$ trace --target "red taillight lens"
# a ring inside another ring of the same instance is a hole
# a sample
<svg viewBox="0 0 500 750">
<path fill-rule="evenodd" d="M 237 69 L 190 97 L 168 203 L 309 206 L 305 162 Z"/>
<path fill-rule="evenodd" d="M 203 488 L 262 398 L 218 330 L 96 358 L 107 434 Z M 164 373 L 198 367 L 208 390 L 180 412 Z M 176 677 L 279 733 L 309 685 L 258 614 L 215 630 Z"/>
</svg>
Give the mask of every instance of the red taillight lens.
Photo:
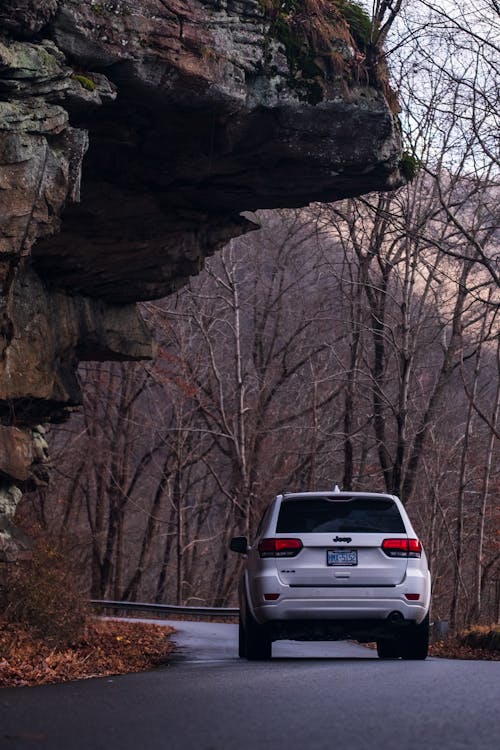
<svg viewBox="0 0 500 750">
<path fill-rule="evenodd" d="M 393 539 L 385 539 L 382 543 L 382 548 L 386 555 L 392 557 L 415 558 L 421 558 L 422 547 L 420 541 L 417 539 L 395 538 Z"/>
<path fill-rule="evenodd" d="M 259 543 L 258 550 L 261 558 L 278 557 L 295 557 L 302 548 L 302 543 L 300 539 L 282 539 L 270 538 L 268 539 L 264 539 Z"/>
</svg>

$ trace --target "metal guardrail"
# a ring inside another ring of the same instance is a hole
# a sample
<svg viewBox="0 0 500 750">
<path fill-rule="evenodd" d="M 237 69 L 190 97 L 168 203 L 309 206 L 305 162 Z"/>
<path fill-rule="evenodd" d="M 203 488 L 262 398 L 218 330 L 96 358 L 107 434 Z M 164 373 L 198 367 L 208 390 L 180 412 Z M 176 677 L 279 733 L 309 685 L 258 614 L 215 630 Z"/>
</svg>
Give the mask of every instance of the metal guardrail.
<svg viewBox="0 0 500 750">
<path fill-rule="evenodd" d="M 125 601 L 101 600 L 93 600 L 89 600 L 93 606 L 106 609 L 129 611 L 141 611 L 149 613 L 169 615 L 176 615 L 213 618 L 211 617 L 232 618 L 237 617 L 239 613 L 239 608 L 199 607 L 157 604 Z"/>
</svg>

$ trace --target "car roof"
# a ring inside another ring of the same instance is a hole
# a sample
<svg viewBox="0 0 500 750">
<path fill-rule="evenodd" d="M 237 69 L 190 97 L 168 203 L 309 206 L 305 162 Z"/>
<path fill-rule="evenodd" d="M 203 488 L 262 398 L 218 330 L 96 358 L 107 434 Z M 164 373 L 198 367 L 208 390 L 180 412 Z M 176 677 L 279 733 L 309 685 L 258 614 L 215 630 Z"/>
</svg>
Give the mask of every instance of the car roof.
<svg viewBox="0 0 500 750">
<path fill-rule="evenodd" d="M 394 495 L 388 493 L 374 492 L 353 492 L 329 490 L 317 490 L 319 491 L 296 492 L 285 492 L 280 496 L 284 499 L 305 498 L 303 499 L 320 497 L 343 498 L 353 498 L 360 497 L 368 499 L 375 499 L 386 498 L 395 499 Z"/>
</svg>

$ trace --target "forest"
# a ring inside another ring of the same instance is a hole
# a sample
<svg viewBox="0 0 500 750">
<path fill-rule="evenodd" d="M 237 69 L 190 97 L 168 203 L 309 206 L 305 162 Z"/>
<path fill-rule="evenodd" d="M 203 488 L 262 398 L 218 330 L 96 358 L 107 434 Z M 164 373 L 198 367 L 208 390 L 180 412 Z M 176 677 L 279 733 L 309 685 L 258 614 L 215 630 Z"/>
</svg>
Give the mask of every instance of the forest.
<svg viewBox="0 0 500 750">
<path fill-rule="evenodd" d="M 18 512 L 26 527 L 36 527 L 60 541 L 82 572 L 86 590 L 94 597 L 179 604 L 234 605 L 241 561 L 227 551 L 232 535 L 252 535 L 268 502 L 277 492 L 334 488 L 392 492 L 402 498 L 427 551 L 433 578 L 433 619 L 448 620 L 452 628 L 500 621 L 500 280 L 498 98 L 500 8 L 495 0 L 440 5 L 423 0 L 399 9 L 384 46 L 396 91 L 409 183 L 396 191 L 295 209 L 256 212 L 248 216 L 261 228 L 231 242 L 176 294 L 142 307 L 157 340 L 157 358 L 148 364 L 88 363 L 79 368 L 85 399 L 84 408 L 48 432 L 54 468 L 51 486 L 26 495 Z"/>
</svg>

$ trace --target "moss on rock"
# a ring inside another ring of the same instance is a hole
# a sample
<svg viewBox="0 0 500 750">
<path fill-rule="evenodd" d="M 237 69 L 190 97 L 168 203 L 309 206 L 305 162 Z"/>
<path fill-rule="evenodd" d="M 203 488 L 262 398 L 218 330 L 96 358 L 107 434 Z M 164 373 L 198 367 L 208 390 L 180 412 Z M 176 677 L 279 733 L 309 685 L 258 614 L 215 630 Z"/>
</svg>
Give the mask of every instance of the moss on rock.
<svg viewBox="0 0 500 750">
<path fill-rule="evenodd" d="M 72 75 L 72 79 L 76 81 L 85 89 L 91 92 L 95 91 L 97 85 L 92 79 L 86 76 L 76 73 Z"/>
</svg>

